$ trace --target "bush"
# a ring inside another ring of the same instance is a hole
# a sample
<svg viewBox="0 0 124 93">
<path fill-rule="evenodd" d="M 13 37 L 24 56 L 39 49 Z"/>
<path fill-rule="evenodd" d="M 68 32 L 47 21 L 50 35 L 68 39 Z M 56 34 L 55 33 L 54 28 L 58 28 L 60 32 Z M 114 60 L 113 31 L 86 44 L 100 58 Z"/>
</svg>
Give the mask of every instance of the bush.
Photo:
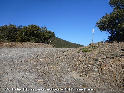
<svg viewBox="0 0 124 93">
<path fill-rule="evenodd" d="M 87 48 L 82 48 L 82 52 L 90 52 L 91 50 Z"/>
<path fill-rule="evenodd" d="M 20 26 L 17 27 L 17 26 L 11 24 L 9 25 L 0 26 L 0 41 L 17 42 L 27 42 L 42 43 L 46 43 L 48 44 L 50 39 L 52 40 L 51 38 L 55 37 L 55 34 L 53 32 L 49 31 L 48 31 L 46 27 L 41 27 L 40 29 L 40 27 L 36 25 Z"/>
</svg>

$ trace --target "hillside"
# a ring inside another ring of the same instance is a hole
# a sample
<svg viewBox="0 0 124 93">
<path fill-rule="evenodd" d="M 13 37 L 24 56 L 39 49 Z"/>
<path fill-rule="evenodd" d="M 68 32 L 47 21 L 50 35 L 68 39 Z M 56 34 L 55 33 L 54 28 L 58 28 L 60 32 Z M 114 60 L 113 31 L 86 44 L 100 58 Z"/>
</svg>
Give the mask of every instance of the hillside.
<svg viewBox="0 0 124 93">
<path fill-rule="evenodd" d="M 70 41 L 67 41 L 57 37 L 56 36 L 52 43 L 52 45 L 56 48 L 77 48 L 82 47 L 84 46 L 79 44 L 68 42 Z"/>
<path fill-rule="evenodd" d="M 14 91 L 18 91 L 19 93 L 19 90 L 12 90 L 12 88 L 15 89 L 19 88 L 21 93 L 33 93 L 45 93 L 123 93 L 124 87 L 124 44 L 123 42 L 121 43 L 99 43 L 85 47 L 81 48 L 39 48 L 4 48 L 0 48 L 0 82 L 1 80 L 0 89 L 1 93 L 11 93 Z M 59 89 L 61 90 L 48 90 L 37 90 L 40 89 L 50 89 L 48 88 Z M 77 89 L 84 89 L 82 90 L 75 90 Z M 71 88 L 70 90 L 68 89 Z"/>
</svg>

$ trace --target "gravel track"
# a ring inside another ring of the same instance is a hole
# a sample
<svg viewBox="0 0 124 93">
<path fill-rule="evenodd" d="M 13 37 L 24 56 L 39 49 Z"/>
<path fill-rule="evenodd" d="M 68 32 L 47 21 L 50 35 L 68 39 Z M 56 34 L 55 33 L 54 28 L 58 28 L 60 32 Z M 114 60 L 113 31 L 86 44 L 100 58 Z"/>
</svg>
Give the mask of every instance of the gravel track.
<svg viewBox="0 0 124 93">
<path fill-rule="evenodd" d="M 84 54 L 85 56 L 86 54 L 82 52 L 78 53 L 79 49 L 73 48 L 0 48 L 0 89 L 1 93 L 117 93 L 113 91 L 108 90 L 104 90 L 108 88 L 107 84 L 103 83 L 99 84 L 99 74 L 96 68 L 99 66 L 95 66 L 93 65 L 92 73 L 90 73 L 89 76 L 92 74 L 93 75 L 89 78 L 87 73 L 87 75 L 82 77 L 78 72 L 80 72 L 80 68 L 83 69 L 87 69 L 89 68 L 81 65 L 83 65 L 83 60 L 81 59 L 82 61 L 80 61 L 80 57 L 83 58 Z M 56 89 L 63 88 L 61 89 L 68 88 L 73 88 L 70 92 L 68 91 L 48 91 L 45 90 L 43 91 L 37 89 L 47 89 L 51 88 Z M 86 91 L 77 91 L 74 89 L 86 89 Z M 92 63 L 85 63 L 88 61 L 84 62 L 84 64 L 88 65 Z M 97 89 L 93 89 L 98 86 L 101 86 L 96 90 Z M 18 89 L 18 88 L 22 90 L 11 90 L 14 89 Z M 91 61 L 88 58 L 89 62 Z M 121 93 L 123 92 L 117 92 Z"/>
<path fill-rule="evenodd" d="M 71 51 L 76 50 L 74 49 L 68 49 L 46 48 L 1 48 L 0 51 L 0 79 L 1 83 L 0 85 L 1 91 L 0 93 L 12 93 L 12 87 L 13 89 L 17 89 L 18 88 L 24 90 L 22 89 L 27 88 L 28 90 L 27 92 L 21 91 L 18 93 L 22 92 L 26 93 L 30 92 L 31 93 L 35 91 L 30 91 L 31 89 L 35 89 L 35 90 L 39 89 L 52 88 L 56 88 L 54 83 L 58 83 L 55 85 L 59 84 L 57 80 L 56 80 L 53 82 L 54 79 L 62 79 L 58 77 L 60 76 L 55 76 L 56 72 L 56 70 L 52 71 L 49 71 L 52 69 L 49 69 L 51 65 L 51 68 L 55 67 L 56 62 L 54 62 L 57 55 L 61 55 L 68 50 Z M 52 92 L 46 91 L 36 91 L 34 92 L 36 93 L 50 93 Z M 66 77 L 65 76 L 64 74 L 67 74 L 66 70 L 61 73 L 60 71 L 60 74 L 64 73 L 63 75 L 62 77 Z M 64 64 L 62 65 L 67 69 Z M 50 66 L 47 65 L 51 64 L 50 65 Z M 62 83 L 61 81 L 60 83 Z M 15 91 L 16 93 L 16 90 Z"/>
</svg>

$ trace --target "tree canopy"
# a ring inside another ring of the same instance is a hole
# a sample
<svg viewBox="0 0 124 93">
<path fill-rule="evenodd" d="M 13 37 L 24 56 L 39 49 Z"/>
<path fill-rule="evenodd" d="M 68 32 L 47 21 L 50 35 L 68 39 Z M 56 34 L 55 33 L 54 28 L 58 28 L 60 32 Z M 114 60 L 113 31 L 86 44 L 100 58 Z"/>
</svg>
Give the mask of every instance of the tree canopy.
<svg viewBox="0 0 124 93">
<path fill-rule="evenodd" d="M 110 40 L 108 41 L 119 41 L 117 42 L 122 41 L 124 41 L 124 0 L 110 0 L 109 2 L 110 6 L 114 9 L 113 10 L 110 14 L 107 14 L 104 16 L 96 23 L 97 27 L 100 27 L 98 28 L 102 31 L 106 31 L 109 32 L 110 35 L 108 39 Z"/>
<path fill-rule="evenodd" d="M 110 6 L 115 8 L 116 9 L 124 9 L 124 0 L 110 0 L 109 5 L 110 3 Z"/>
<path fill-rule="evenodd" d="M 31 24 L 33 25 L 23 26 L 18 26 L 10 24 L 11 25 L 6 25 L 0 26 L 0 41 L 4 41 L 15 42 L 28 42 L 43 43 L 49 43 L 51 39 L 55 37 L 55 36 L 54 32 L 52 32 L 46 29 L 48 28 L 44 27 L 40 27 L 36 25 Z"/>
</svg>

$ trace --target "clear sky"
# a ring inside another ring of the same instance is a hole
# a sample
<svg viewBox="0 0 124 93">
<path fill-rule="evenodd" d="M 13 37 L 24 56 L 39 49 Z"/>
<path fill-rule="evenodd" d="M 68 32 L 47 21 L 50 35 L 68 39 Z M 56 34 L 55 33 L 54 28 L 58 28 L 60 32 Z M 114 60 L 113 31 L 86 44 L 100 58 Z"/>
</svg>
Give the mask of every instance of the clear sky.
<svg viewBox="0 0 124 93">
<path fill-rule="evenodd" d="M 109 13 L 113 10 L 112 9 L 108 4 L 109 0 L 0 0 L 0 26 L 3 25 L 8 24 L 23 25 L 35 24 L 41 26 L 45 26 L 50 30 L 54 32 L 55 32 L 56 36 L 68 41 L 84 45 L 88 45 L 92 40 L 92 31 L 93 27 L 95 29 L 94 38 L 94 42 L 98 42 L 101 41 L 106 40 L 109 34 L 105 32 L 101 32 L 97 27 L 95 27 L 97 21 L 103 16 L 107 13 Z"/>
</svg>

